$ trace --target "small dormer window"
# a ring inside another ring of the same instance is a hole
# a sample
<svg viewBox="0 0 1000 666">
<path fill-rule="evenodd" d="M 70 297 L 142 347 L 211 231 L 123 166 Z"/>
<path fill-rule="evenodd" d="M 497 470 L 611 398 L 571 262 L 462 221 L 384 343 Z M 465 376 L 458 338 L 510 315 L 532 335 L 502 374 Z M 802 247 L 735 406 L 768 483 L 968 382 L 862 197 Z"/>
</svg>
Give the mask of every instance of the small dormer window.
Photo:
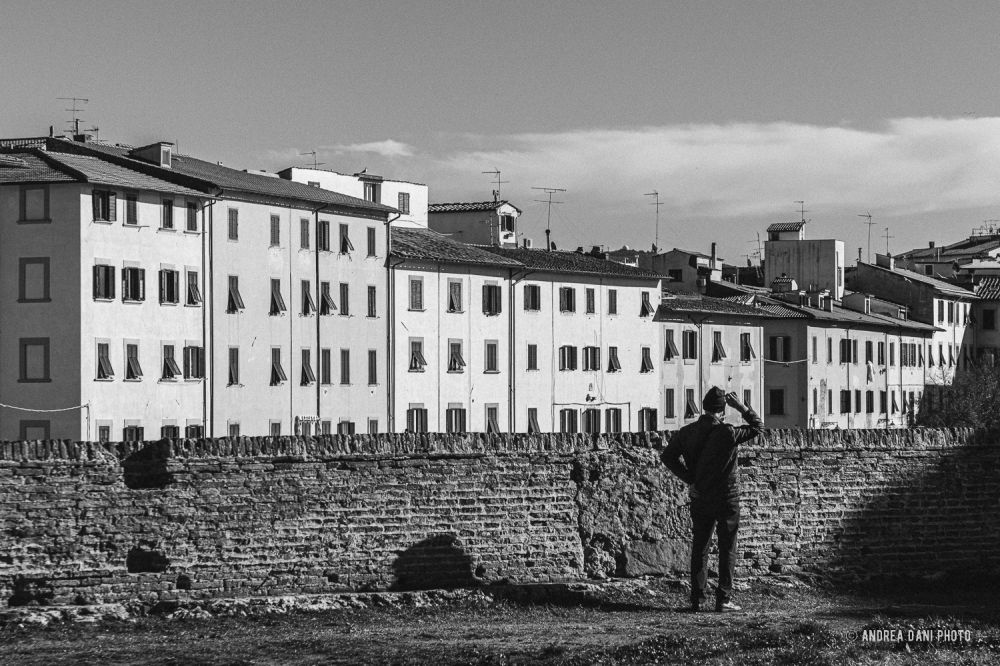
<svg viewBox="0 0 1000 666">
<path fill-rule="evenodd" d="M 172 165 L 172 151 L 171 147 L 167 146 L 160 146 L 160 166 L 167 168 L 170 168 Z"/>
<path fill-rule="evenodd" d="M 500 215 L 500 227 L 502 232 L 513 233 L 514 231 L 514 225 L 515 217 L 512 215 Z"/>
<path fill-rule="evenodd" d="M 868 297 L 864 301 L 864 313 L 866 314 L 870 314 L 871 312 L 871 301 Z"/>
</svg>

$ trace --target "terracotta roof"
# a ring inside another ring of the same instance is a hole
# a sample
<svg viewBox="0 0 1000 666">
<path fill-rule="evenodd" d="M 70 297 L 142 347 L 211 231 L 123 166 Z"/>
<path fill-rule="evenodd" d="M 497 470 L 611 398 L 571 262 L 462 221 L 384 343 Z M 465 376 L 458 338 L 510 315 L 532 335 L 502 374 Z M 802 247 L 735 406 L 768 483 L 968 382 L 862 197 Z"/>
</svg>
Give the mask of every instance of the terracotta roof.
<svg viewBox="0 0 1000 666">
<path fill-rule="evenodd" d="M 173 182 L 180 180 L 192 186 L 200 185 L 207 191 L 213 188 L 221 189 L 224 194 L 238 194 L 242 193 L 295 201 L 368 210 L 381 213 L 397 212 L 395 208 L 301 183 L 280 178 L 251 173 L 184 155 L 173 155 L 171 168 L 166 168 L 129 156 L 130 148 L 105 144 L 71 142 L 63 140 L 49 140 L 50 150 L 62 153 L 92 155 Z"/>
<path fill-rule="evenodd" d="M 505 200 L 498 201 L 470 202 L 434 203 L 428 205 L 428 213 L 444 213 L 459 212 L 490 211 L 495 210 L 503 205 L 512 205 L 520 214 L 522 211 Z"/>
<path fill-rule="evenodd" d="M 686 296 L 670 295 L 663 299 L 658 307 L 655 319 L 659 321 L 667 317 L 669 313 L 684 313 L 711 314 L 731 316 L 764 317 L 770 316 L 761 309 L 731 300 L 697 296 Z"/>
<path fill-rule="evenodd" d="M 520 266 L 519 262 L 485 251 L 479 247 L 459 242 L 439 233 L 427 229 L 413 228 L 399 228 L 393 227 L 391 233 L 392 248 L 390 253 L 393 257 L 441 262 L 510 267 Z"/>
<path fill-rule="evenodd" d="M 992 277 L 983 277 L 975 286 L 975 291 L 976 295 L 985 300 L 1000 300 L 1000 277 Z"/>
<path fill-rule="evenodd" d="M 558 273 L 606 275 L 625 278 L 662 280 L 661 275 L 651 270 L 639 268 L 578 252 L 522 248 L 506 248 L 490 246 L 482 246 L 483 250 L 514 260 L 535 271 Z"/>
<path fill-rule="evenodd" d="M 774 223 L 767 227 L 767 232 L 776 232 L 797 231 L 801 230 L 805 223 L 801 221 L 794 222 Z"/>
<path fill-rule="evenodd" d="M 27 183 L 78 182 L 78 177 L 69 174 L 54 167 L 33 152 L 0 153 L 0 183 L 10 184 Z"/>
<path fill-rule="evenodd" d="M 759 298 L 753 294 L 744 294 L 744 295 L 724 297 L 721 300 L 729 301 L 752 307 L 758 310 L 766 316 L 773 318 L 808 318 L 808 315 L 769 299 Z"/>
</svg>

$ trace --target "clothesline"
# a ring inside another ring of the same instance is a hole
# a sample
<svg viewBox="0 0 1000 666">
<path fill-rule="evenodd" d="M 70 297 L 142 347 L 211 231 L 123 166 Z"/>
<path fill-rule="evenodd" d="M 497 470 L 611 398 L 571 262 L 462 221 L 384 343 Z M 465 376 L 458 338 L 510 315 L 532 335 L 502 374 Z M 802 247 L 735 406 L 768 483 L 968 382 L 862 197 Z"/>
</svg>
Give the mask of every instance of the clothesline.
<svg viewBox="0 0 1000 666">
<path fill-rule="evenodd" d="M 55 409 L 35 409 L 22 407 L 0 403 L 0 407 L 7 408 L 20 411 L 40 413 L 51 413 L 69 411 L 75 410 L 87 407 L 89 407 L 89 402 L 78 406 Z"/>
</svg>

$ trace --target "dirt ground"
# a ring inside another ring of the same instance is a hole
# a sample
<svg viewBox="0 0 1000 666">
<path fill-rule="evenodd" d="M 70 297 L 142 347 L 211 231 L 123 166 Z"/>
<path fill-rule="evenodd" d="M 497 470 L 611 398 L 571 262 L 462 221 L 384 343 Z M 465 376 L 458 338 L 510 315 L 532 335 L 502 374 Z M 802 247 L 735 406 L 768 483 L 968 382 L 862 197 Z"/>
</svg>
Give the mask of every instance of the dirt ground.
<svg viewBox="0 0 1000 666">
<path fill-rule="evenodd" d="M 404 595 L 394 602 L 323 611 L 239 616 L 179 611 L 122 621 L 58 622 L 42 627 L 11 619 L 0 628 L 0 662 L 7 664 L 430 664 L 829 664 L 1000 664 L 1000 612 L 990 588 L 964 589 L 919 585 L 841 595 L 778 581 L 756 585 L 738 595 L 745 612 L 729 614 L 681 612 L 687 593 L 673 581 L 651 580 L 603 586 L 595 592 L 562 594 L 543 598 L 510 590 L 482 590 L 427 604 L 410 603 Z"/>
</svg>

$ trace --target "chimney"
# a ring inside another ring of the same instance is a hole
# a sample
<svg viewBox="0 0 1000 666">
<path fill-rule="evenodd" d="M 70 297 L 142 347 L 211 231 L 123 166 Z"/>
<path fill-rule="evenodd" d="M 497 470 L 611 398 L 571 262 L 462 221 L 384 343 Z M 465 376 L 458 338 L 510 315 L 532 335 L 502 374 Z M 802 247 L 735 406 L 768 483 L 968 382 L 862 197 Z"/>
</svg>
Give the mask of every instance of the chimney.
<svg viewBox="0 0 1000 666">
<path fill-rule="evenodd" d="M 894 270 L 894 258 L 890 255 L 885 255 L 876 253 L 876 265 L 890 270 Z"/>
<path fill-rule="evenodd" d="M 705 295 L 707 292 L 707 278 L 704 276 L 698 276 L 696 283 L 698 291 L 701 295 Z"/>
<path fill-rule="evenodd" d="M 935 241 L 929 241 L 929 247 L 930 249 L 934 249 L 935 247 Z"/>
<path fill-rule="evenodd" d="M 711 262 L 710 269 L 713 270 L 715 269 L 717 260 L 717 246 L 716 242 L 711 242 Z"/>
<path fill-rule="evenodd" d="M 860 246 L 858 249 L 858 263 L 862 263 L 863 260 L 862 249 Z"/>
</svg>

